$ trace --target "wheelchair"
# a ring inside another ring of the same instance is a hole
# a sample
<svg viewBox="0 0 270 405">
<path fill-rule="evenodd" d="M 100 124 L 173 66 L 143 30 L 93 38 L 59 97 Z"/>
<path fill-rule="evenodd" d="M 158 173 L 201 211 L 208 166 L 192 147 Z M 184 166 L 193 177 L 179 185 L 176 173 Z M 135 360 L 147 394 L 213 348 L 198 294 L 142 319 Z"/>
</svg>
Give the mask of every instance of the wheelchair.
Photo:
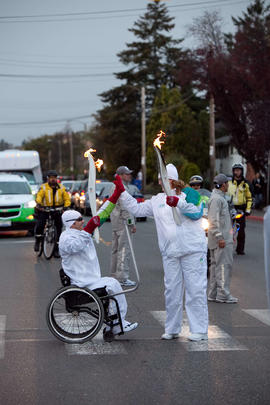
<svg viewBox="0 0 270 405">
<path fill-rule="evenodd" d="M 96 336 L 104 324 L 108 327 L 103 329 L 103 337 L 104 341 L 109 342 L 113 341 L 115 336 L 112 331 L 113 327 L 117 326 L 121 327 L 119 335 L 124 334 L 121 316 L 118 303 L 115 297 L 116 295 L 125 294 L 136 290 L 139 285 L 140 279 L 131 239 L 126 224 L 125 225 L 137 280 L 136 286 L 113 295 L 109 295 L 104 287 L 91 290 L 87 288 L 81 288 L 75 285 L 71 285 L 70 279 L 61 268 L 59 273 L 62 286 L 51 299 L 47 308 L 46 317 L 48 328 L 56 338 L 66 343 L 84 343 Z M 116 309 L 116 313 L 112 314 L 109 308 L 113 305 Z"/>
<path fill-rule="evenodd" d="M 104 324 L 110 327 L 103 331 L 103 337 L 105 341 L 112 341 L 113 337 L 112 328 L 119 325 L 121 330 L 119 334 L 123 334 L 123 327 L 118 303 L 114 296 L 108 294 L 105 287 L 91 290 L 87 288 L 81 288 L 71 284 L 70 279 L 61 268 L 59 274 L 63 287 L 58 290 L 51 300 L 47 308 L 47 312 L 46 317 L 48 326 L 53 335 L 57 338 L 66 343 L 83 343 L 93 338 L 100 330 Z M 115 302 L 116 314 L 109 314 L 110 301 Z"/>
</svg>

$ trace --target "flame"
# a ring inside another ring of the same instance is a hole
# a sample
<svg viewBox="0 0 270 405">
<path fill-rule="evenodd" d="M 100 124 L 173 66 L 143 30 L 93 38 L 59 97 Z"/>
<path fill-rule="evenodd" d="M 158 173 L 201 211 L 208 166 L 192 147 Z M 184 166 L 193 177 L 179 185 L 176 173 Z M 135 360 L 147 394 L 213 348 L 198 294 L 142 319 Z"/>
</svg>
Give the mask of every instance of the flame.
<svg viewBox="0 0 270 405">
<path fill-rule="evenodd" d="M 165 131 L 164 133 L 161 129 L 160 131 L 157 135 L 157 137 L 154 141 L 153 144 L 154 146 L 159 148 L 161 151 L 161 145 L 165 143 L 165 141 L 161 141 L 161 137 L 164 136 L 164 137 L 166 136 Z"/>
<path fill-rule="evenodd" d="M 84 153 L 84 157 L 89 157 L 90 154 L 94 152 L 96 152 L 96 150 L 91 148 Z"/>
<path fill-rule="evenodd" d="M 100 173 L 101 167 L 103 164 L 104 163 L 103 160 L 99 159 L 97 159 L 96 163 L 95 161 L 95 166 L 98 170 Z"/>
</svg>

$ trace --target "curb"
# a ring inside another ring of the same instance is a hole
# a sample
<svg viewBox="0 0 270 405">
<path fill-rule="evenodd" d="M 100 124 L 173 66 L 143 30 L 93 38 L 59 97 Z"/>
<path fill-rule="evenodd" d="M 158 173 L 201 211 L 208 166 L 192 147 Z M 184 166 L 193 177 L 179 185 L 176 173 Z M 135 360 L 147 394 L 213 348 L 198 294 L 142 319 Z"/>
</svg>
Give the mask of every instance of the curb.
<svg viewBox="0 0 270 405">
<path fill-rule="evenodd" d="M 262 216 L 255 216 L 249 215 L 251 216 L 246 217 L 249 221 L 249 219 L 251 220 L 263 222 L 264 221 L 264 217 Z"/>
</svg>

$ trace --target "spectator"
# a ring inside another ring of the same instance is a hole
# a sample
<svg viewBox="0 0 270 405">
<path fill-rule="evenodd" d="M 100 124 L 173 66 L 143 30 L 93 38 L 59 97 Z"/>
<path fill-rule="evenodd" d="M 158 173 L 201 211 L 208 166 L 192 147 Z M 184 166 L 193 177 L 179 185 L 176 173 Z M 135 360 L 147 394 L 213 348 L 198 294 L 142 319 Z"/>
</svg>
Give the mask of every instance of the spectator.
<svg viewBox="0 0 270 405">
<path fill-rule="evenodd" d="M 262 208 L 263 200 L 264 183 L 264 179 L 258 171 L 255 175 L 255 177 L 252 182 L 253 191 L 255 199 L 255 207 L 256 209 L 260 209 Z"/>
<path fill-rule="evenodd" d="M 210 258 L 211 262 L 210 267 L 210 276 L 208 297 L 208 301 L 223 303 L 237 303 L 238 299 L 232 296 L 230 292 L 230 284 L 233 260 L 233 236 L 231 218 L 228 204 L 225 198 L 225 194 L 228 189 L 228 178 L 223 174 L 218 174 L 214 179 L 215 188 L 212 192 L 208 205 L 208 219 L 209 223 L 208 238 L 208 245 L 210 252 Z"/>
<path fill-rule="evenodd" d="M 135 282 L 129 279 L 129 271 L 131 254 L 125 227 L 125 222 L 127 223 L 129 232 L 134 233 L 136 232 L 135 219 L 128 211 L 124 209 L 119 199 L 114 210 L 110 215 L 112 228 L 112 243 L 111 266 L 111 276 L 117 279 L 122 286 L 135 286 Z M 131 176 L 132 170 L 125 166 L 121 166 L 117 168 L 116 172 L 120 177 L 127 192 L 129 192 L 129 184 L 131 180 Z M 112 192 L 115 191 L 113 187 Z"/>
</svg>

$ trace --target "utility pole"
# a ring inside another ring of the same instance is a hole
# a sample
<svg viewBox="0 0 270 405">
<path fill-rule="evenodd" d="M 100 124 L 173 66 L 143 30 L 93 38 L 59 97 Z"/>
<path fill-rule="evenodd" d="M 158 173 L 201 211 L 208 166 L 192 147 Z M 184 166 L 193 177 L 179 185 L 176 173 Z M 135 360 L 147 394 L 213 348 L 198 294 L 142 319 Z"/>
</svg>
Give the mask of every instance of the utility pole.
<svg viewBox="0 0 270 405">
<path fill-rule="evenodd" d="M 215 158 L 215 111 L 214 98 L 212 94 L 210 96 L 209 110 L 210 114 L 209 131 L 209 149 L 210 169 L 210 183 L 212 187 L 213 185 L 213 180 L 215 176 L 216 170 L 215 163 L 216 165 Z"/>
<path fill-rule="evenodd" d="M 146 142 L 145 121 L 145 89 L 143 86 L 141 89 L 141 160 L 142 178 L 143 176 L 142 182 L 142 186 L 143 192 L 145 192 L 146 182 Z"/>
<path fill-rule="evenodd" d="M 59 172 L 62 176 L 62 142 L 61 137 L 60 135 L 58 139 L 59 153 Z"/>
<path fill-rule="evenodd" d="M 67 133 L 69 139 L 70 153 L 70 172 L 71 178 L 73 181 L 74 177 L 74 162 L 73 149 L 73 145 L 72 130 L 70 126 L 70 122 L 68 120 L 65 128 L 65 132 Z"/>
<path fill-rule="evenodd" d="M 266 203 L 267 207 L 269 205 L 270 193 L 270 149 L 268 152 L 268 160 L 267 177 L 267 188 Z"/>
</svg>

